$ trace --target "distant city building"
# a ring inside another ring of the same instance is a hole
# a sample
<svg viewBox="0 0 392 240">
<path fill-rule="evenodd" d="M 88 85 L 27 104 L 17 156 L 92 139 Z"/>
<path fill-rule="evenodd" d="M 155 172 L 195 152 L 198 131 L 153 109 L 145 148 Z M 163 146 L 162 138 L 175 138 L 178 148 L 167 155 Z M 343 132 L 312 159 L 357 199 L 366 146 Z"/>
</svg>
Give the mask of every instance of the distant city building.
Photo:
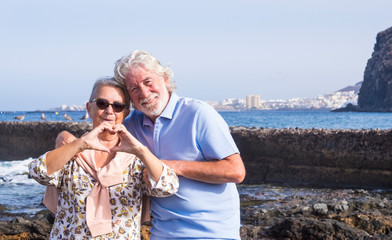
<svg viewBox="0 0 392 240">
<path fill-rule="evenodd" d="M 247 96 L 246 97 L 246 108 L 251 109 L 260 109 L 261 106 L 260 95 L 249 95 Z"/>
<path fill-rule="evenodd" d="M 219 102 L 207 102 L 212 106 L 218 111 L 236 111 L 253 109 L 264 110 L 307 110 L 305 109 L 314 110 L 330 110 L 339 108 L 344 107 L 349 103 L 353 104 L 357 104 L 358 94 L 356 91 L 338 91 L 333 93 L 329 93 L 311 98 L 294 98 L 286 100 L 279 99 L 273 100 L 260 100 L 260 95 L 249 95 L 244 99 L 234 99 L 232 98 L 223 100 Z"/>
</svg>

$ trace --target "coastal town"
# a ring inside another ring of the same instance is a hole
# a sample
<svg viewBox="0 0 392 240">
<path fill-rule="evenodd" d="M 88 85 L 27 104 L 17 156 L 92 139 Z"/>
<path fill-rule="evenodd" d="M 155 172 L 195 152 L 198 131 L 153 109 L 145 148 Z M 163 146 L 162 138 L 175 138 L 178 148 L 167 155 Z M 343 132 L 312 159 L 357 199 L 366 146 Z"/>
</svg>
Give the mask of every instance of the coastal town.
<svg viewBox="0 0 392 240">
<path fill-rule="evenodd" d="M 358 93 L 354 91 L 346 91 L 342 92 L 338 91 L 339 92 L 329 93 L 324 95 L 320 95 L 313 98 L 294 98 L 286 100 L 279 99 L 275 100 L 261 100 L 259 95 L 249 95 L 244 99 L 237 99 L 233 98 L 227 99 L 218 102 L 210 101 L 207 102 L 212 106 L 218 111 L 230 111 L 253 110 L 324 110 L 329 110 L 344 107 L 349 103 L 356 104 L 358 97 Z"/>
<path fill-rule="evenodd" d="M 271 100 L 263 100 L 260 95 L 248 95 L 244 98 L 230 98 L 219 101 L 205 101 L 218 111 L 233 111 L 256 110 L 330 110 L 345 107 L 348 103 L 357 104 L 358 98 L 358 93 L 361 85 L 361 81 L 353 86 L 349 86 L 335 92 L 321 95 L 311 98 L 293 98 L 286 100 L 281 99 Z M 84 111 L 86 106 L 70 105 L 72 106 L 62 105 L 61 107 L 49 109 L 53 111 Z"/>
</svg>

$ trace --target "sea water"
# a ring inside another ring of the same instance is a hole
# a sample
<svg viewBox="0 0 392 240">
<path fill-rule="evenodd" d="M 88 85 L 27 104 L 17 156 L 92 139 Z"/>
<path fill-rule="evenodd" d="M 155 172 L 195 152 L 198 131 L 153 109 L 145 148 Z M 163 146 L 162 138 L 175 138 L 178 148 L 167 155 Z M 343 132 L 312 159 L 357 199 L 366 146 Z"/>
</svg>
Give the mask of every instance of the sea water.
<svg viewBox="0 0 392 240">
<path fill-rule="evenodd" d="M 298 111 L 264 111 L 235 111 L 219 112 L 229 126 L 239 126 L 265 128 L 312 128 L 335 129 L 392 129 L 392 113 L 346 112 L 314 111 L 310 110 Z M 78 122 L 85 121 L 91 122 L 90 118 L 86 120 L 80 119 L 85 115 L 85 111 L 67 111 L 63 112 L 44 112 L 47 121 L 66 121 L 63 115 L 66 114 L 74 120 Z M 16 112 L 0 112 L 0 121 L 18 121 L 14 116 L 25 115 L 24 121 L 41 121 L 41 112 L 27 112 L 20 111 Z"/>
<path fill-rule="evenodd" d="M 221 116 L 225 119 L 229 126 L 236 126 L 272 128 L 300 128 L 309 129 L 313 128 L 334 129 L 392 129 L 392 113 L 360 112 L 341 112 L 319 111 L 303 110 L 305 111 L 254 111 L 232 112 L 220 112 Z"/>
</svg>

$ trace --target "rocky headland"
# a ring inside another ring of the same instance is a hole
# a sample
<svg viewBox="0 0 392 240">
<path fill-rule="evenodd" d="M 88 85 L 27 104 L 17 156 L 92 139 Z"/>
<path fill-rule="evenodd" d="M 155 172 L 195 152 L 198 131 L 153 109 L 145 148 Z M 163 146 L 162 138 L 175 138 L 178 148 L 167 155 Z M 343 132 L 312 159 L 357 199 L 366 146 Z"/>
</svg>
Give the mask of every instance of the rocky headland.
<svg viewBox="0 0 392 240">
<path fill-rule="evenodd" d="M 273 198 L 265 198 L 262 190 L 253 194 L 241 193 L 241 239 L 392 239 L 392 196 L 389 191 L 392 185 L 392 130 L 339 130 L 317 129 L 273 129 L 232 127 L 231 132 L 241 152 L 247 171 L 246 179 L 240 187 L 252 184 L 271 184 L 285 188 L 296 187 L 292 194 Z M 63 130 L 67 130 L 78 136 L 91 129 L 91 124 L 71 122 L 0 122 L 0 159 L 6 160 L 23 159 L 38 156 L 42 153 L 53 148 L 56 135 Z M 0 239 L 47 239 L 53 218 L 46 210 L 33 217 L 26 215 L 7 216 L 13 218 L 13 221 L 0 222 Z M 310 188 L 323 188 L 314 194 L 303 194 L 302 187 Z M 6 210 L 0 204 L 0 215 Z"/>
<path fill-rule="evenodd" d="M 377 34 L 373 52 L 371 57 L 368 61 L 364 73 L 363 82 L 358 95 L 358 105 L 352 105 L 336 110 L 340 111 L 387 112 L 392 112 L 392 36 L 392 27 Z"/>
</svg>

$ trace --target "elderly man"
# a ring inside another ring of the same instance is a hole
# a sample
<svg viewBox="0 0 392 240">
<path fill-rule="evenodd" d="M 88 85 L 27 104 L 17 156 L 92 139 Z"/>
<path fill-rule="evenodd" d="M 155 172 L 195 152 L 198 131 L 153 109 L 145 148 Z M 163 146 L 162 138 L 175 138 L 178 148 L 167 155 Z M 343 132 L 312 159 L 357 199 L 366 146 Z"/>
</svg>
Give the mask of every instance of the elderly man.
<svg viewBox="0 0 392 240">
<path fill-rule="evenodd" d="M 180 179 L 180 189 L 175 195 L 165 198 L 151 198 L 151 210 L 153 217 L 153 226 L 150 239 L 240 239 L 239 232 L 240 225 L 239 198 L 235 183 L 241 183 L 245 176 L 245 168 L 237 147 L 233 140 L 226 122 L 222 118 L 213 108 L 204 102 L 188 98 L 180 97 L 174 92 L 175 86 L 171 80 L 172 72 L 170 68 L 162 66 L 159 61 L 147 52 L 138 50 L 118 60 L 115 67 L 115 78 L 126 85 L 131 98 L 132 103 L 136 110 L 125 120 L 124 124 L 131 133 L 153 153 L 167 165 L 175 170 Z"/>
</svg>

